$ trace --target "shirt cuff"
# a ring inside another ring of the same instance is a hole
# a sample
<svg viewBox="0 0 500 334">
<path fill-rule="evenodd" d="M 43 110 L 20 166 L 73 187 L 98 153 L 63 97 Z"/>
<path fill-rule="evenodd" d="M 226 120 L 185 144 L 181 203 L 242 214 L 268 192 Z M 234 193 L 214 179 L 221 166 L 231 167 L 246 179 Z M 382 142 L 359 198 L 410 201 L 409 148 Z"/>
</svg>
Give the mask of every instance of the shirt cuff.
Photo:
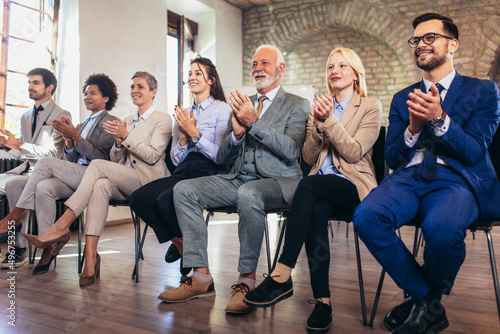
<svg viewBox="0 0 500 334">
<path fill-rule="evenodd" d="M 244 134 L 242 138 L 239 140 L 236 139 L 234 133 L 235 132 L 231 132 L 231 136 L 233 144 L 234 145 L 239 145 L 244 141 L 246 134 Z"/>
<path fill-rule="evenodd" d="M 67 150 L 65 146 L 64 149 L 65 153 L 73 153 L 74 149 L 74 147 L 68 150 Z"/>
<path fill-rule="evenodd" d="M 421 132 L 418 133 L 414 135 L 412 134 L 411 133 L 408 128 L 407 128 L 404 133 L 404 137 L 406 146 L 410 148 L 412 148 L 416 143 L 417 142 Z"/>
</svg>

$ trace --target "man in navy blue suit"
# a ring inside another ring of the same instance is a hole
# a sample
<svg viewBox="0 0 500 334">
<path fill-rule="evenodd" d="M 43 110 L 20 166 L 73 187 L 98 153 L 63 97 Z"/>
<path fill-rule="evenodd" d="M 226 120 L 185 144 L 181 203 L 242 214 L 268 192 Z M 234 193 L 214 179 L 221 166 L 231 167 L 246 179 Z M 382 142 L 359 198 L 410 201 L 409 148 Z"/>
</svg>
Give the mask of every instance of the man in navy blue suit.
<svg viewBox="0 0 500 334">
<path fill-rule="evenodd" d="M 393 333 L 423 333 L 438 332 L 449 326 L 441 299 L 442 294 L 449 294 L 455 278 L 465 258 L 465 243 L 466 229 L 477 218 L 499 215 L 500 207 L 494 201 L 500 199 L 500 187 L 487 150 L 497 129 L 499 118 L 499 104 L 498 87 L 494 82 L 462 76 L 453 69 L 453 57 L 458 48 L 458 28 L 450 18 L 429 12 L 418 17 L 413 21 L 414 35 L 408 42 L 413 51 L 415 64 L 423 70 L 423 80 L 397 93 L 394 97 L 391 105 L 385 153 L 388 165 L 395 171 L 372 191 L 358 207 L 353 220 L 355 228 L 369 250 L 394 280 L 410 297 L 403 303 L 393 308 L 384 319 L 385 326 Z M 424 265 L 419 265 L 394 231 L 415 218 L 420 221 L 425 242 Z"/>
</svg>

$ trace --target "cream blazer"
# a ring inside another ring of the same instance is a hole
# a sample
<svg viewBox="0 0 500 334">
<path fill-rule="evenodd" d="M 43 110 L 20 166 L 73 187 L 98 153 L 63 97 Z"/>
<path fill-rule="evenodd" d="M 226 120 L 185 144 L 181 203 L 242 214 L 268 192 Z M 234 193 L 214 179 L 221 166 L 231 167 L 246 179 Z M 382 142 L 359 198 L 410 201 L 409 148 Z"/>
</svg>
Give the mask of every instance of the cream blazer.
<svg viewBox="0 0 500 334">
<path fill-rule="evenodd" d="M 374 167 L 371 159 L 373 146 L 377 139 L 380 131 L 382 112 L 382 104 L 378 99 L 362 98 L 355 92 L 339 121 L 333 114 L 324 122 L 317 127 L 314 123 L 314 105 L 311 107 L 307 126 L 306 139 L 303 149 L 303 157 L 306 162 L 313 165 L 309 175 L 316 175 L 328 154 L 329 146 L 333 145 L 332 156 L 333 164 L 342 174 L 350 179 L 356 186 L 360 199 L 363 200 L 373 188 L 377 186 Z"/>
<path fill-rule="evenodd" d="M 110 153 L 111 161 L 124 164 L 126 159 L 126 153 L 130 151 L 130 156 L 134 169 L 138 172 L 141 184 L 144 185 L 156 179 L 171 176 L 167 168 L 165 162 L 165 150 L 172 137 L 172 118 L 167 114 L 155 110 L 146 120 L 141 120 L 138 124 L 134 134 L 131 133 L 134 125 L 133 119 L 134 115 L 128 117 L 123 120 L 127 123 L 127 129 L 130 133 L 122 143 L 121 149 L 116 149 L 116 143 L 112 148 Z"/>
</svg>

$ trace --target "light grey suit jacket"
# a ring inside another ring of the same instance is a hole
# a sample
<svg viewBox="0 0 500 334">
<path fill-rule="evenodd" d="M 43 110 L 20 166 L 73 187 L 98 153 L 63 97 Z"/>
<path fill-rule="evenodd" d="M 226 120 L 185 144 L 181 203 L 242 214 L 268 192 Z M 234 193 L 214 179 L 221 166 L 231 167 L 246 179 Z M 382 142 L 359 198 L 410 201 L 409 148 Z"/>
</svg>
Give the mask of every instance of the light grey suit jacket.
<svg viewBox="0 0 500 334">
<path fill-rule="evenodd" d="M 127 156 L 126 153 L 130 151 L 130 156 L 132 164 L 139 174 L 141 186 L 159 178 L 171 176 L 165 164 L 165 150 L 172 137 L 172 118 L 167 114 L 155 110 L 146 120 L 140 120 L 134 134 L 131 133 L 134 125 L 133 116 L 129 116 L 123 120 L 127 123 L 127 129 L 130 133 L 122 143 L 121 149 L 117 149 L 115 144 L 112 148 L 110 156 L 112 161 L 117 163 L 124 164 Z"/>
<path fill-rule="evenodd" d="M 7 172 L 7 174 L 20 174 L 25 171 L 28 163 L 32 168 L 40 158 L 46 157 L 63 158 L 63 150 L 65 142 L 61 134 L 52 127 L 51 122 L 54 119 L 59 119 L 62 114 L 71 119 L 71 114 L 67 111 L 56 105 L 54 101 L 50 100 L 48 105 L 39 116 L 36 128 L 32 136 L 31 130 L 33 119 L 33 107 L 21 115 L 21 137 L 20 141 L 23 142 L 21 151 L 13 149 L 8 152 L 20 160 L 25 160 L 23 164 Z"/>
<path fill-rule="evenodd" d="M 81 156 L 85 156 L 89 162 L 94 159 L 99 159 L 110 160 L 110 150 L 116 139 L 110 134 L 105 131 L 103 126 L 104 122 L 113 120 L 116 118 L 110 114 L 105 109 L 98 117 L 92 128 L 88 133 L 86 138 L 82 139 L 79 143 L 75 143 L 74 149 L 69 153 L 65 152 L 66 160 L 76 163 Z M 82 132 L 88 119 L 79 125 L 78 129 L 78 134 Z"/>
<path fill-rule="evenodd" d="M 256 169 L 261 176 L 275 179 L 280 185 L 283 197 L 287 203 L 291 204 L 295 190 L 302 176 L 299 160 L 305 137 L 306 125 L 310 103 L 305 99 L 292 94 L 286 93 L 284 89 L 280 88 L 274 100 L 261 118 L 255 122 L 252 128 L 247 132 L 246 136 L 252 136 L 259 142 L 255 154 Z M 221 163 L 231 165 L 230 173 L 223 177 L 234 178 L 242 168 L 247 140 L 243 141 L 240 145 L 234 145 L 231 137 L 232 125 L 230 124 L 224 140 L 220 146 L 218 154 Z M 252 103 L 256 100 L 256 95 L 250 97 Z"/>
</svg>

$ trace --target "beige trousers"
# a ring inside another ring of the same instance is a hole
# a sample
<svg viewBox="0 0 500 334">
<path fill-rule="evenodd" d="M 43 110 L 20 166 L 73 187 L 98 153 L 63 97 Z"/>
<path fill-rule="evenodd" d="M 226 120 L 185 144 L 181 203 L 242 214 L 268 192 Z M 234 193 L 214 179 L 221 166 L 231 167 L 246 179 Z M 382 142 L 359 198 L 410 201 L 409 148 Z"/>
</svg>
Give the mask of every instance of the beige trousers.
<svg viewBox="0 0 500 334">
<path fill-rule="evenodd" d="M 88 235 L 101 236 L 107 218 L 109 206 L 109 200 L 123 200 L 128 199 L 131 194 L 141 186 L 139 174 L 134 168 L 113 162 L 98 159 L 92 161 L 88 167 L 82 180 L 76 191 L 65 203 L 77 216 L 81 214 L 85 208 L 87 208 L 85 228 L 85 233 Z"/>
</svg>

